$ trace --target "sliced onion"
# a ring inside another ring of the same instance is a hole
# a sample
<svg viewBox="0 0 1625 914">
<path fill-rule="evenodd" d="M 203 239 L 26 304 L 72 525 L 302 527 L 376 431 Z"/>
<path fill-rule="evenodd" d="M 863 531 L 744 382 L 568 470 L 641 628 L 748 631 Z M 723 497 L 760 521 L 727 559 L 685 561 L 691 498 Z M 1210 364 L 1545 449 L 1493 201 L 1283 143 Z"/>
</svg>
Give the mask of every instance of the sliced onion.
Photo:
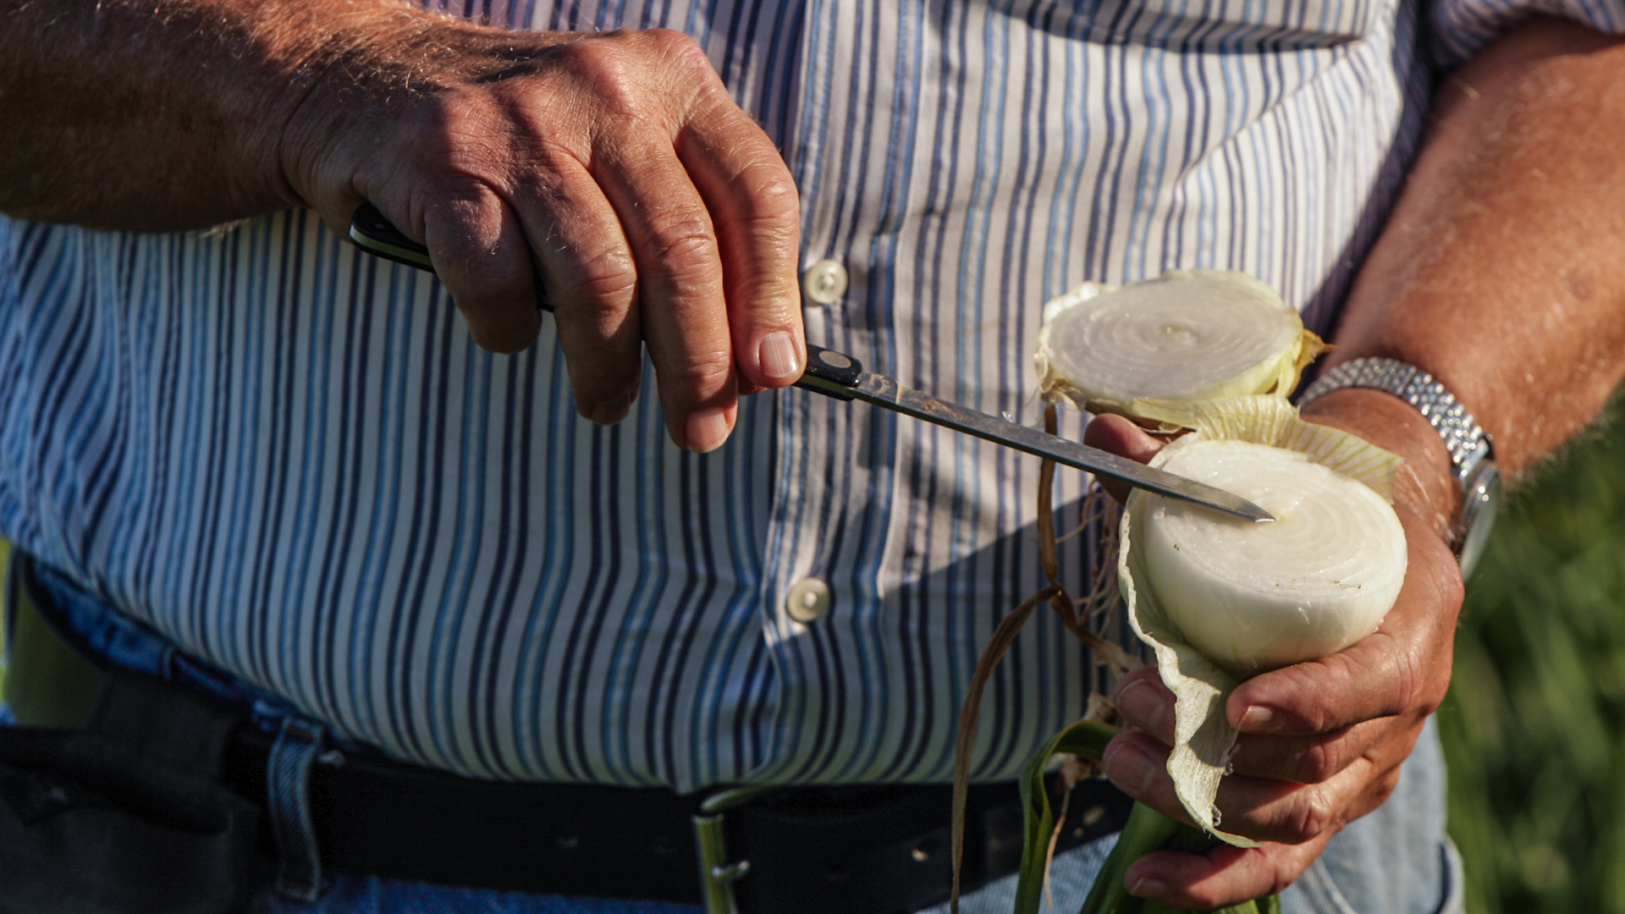
<svg viewBox="0 0 1625 914">
<path fill-rule="evenodd" d="M 1154 280 L 1122 286 L 1088 283 L 1046 304 L 1036 358 L 1041 387 L 1048 395 L 1065 397 L 1085 411 L 1118 413 L 1149 422 L 1183 426 L 1182 403 L 1274 392 L 1285 394 L 1296 385 L 1300 369 L 1325 348 L 1318 338 L 1303 329 L 1300 317 L 1270 287 L 1244 274 L 1230 271 L 1189 270 L 1170 272 Z"/>
<path fill-rule="evenodd" d="M 1225 701 L 1241 679 L 1261 670 L 1334 652 L 1374 630 L 1397 596 L 1407 566 L 1404 532 L 1388 503 L 1400 458 L 1345 432 L 1301 420 L 1283 397 L 1259 396 L 1200 403 L 1190 412 L 1194 432 L 1162 449 L 1152 464 L 1229 489 L 1259 503 L 1278 518 L 1273 524 L 1253 525 L 1136 490 L 1128 499 L 1119 533 L 1119 583 L 1135 632 L 1154 650 L 1163 682 L 1175 695 L 1175 744 L 1167 765 L 1180 801 L 1193 820 L 1232 845 L 1252 846 L 1253 841 L 1219 830 L 1213 801 L 1239 736 L 1225 716 Z"/>
<path fill-rule="evenodd" d="M 1183 502 L 1160 498 L 1146 501 L 1138 535 L 1150 586 L 1172 623 L 1204 656 L 1232 672 L 1245 675 L 1332 654 L 1374 631 L 1398 594 L 1406 568 L 1405 535 L 1391 506 L 1373 490 L 1292 450 L 1245 442 L 1186 438 L 1166 448 L 1162 469 L 1228 490 L 1256 502 L 1276 517 L 1274 523 L 1254 524 Z"/>
</svg>

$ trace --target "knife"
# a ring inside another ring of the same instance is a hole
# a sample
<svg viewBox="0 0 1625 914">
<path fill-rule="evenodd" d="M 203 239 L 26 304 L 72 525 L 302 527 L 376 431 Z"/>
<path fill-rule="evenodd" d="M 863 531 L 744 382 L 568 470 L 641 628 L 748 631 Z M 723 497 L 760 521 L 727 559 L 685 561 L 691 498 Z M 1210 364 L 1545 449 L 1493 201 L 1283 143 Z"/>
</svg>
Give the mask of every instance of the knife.
<svg viewBox="0 0 1625 914">
<path fill-rule="evenodd" d="M 937 399 L 900 385 L 895 379 L 865 371 L 861 363 L 851 356 L 808 343 L 808 365 L 795 386 L 843 400 L 857 399 L 906 415 L 1135 487 L 1199 504 L 1254 522 L 1274 521 L 1274 517 L 1259 506 L 1232 493 L 1019 424 Z M 426 247 L 404 235 L 371 204 L 365 203 L 355 212 L 348 232 L 352 241 L 368 253 L 431 272 L 434 268 Z M 553 309 L 537 288 L 542 309 Z"/>
</svg>

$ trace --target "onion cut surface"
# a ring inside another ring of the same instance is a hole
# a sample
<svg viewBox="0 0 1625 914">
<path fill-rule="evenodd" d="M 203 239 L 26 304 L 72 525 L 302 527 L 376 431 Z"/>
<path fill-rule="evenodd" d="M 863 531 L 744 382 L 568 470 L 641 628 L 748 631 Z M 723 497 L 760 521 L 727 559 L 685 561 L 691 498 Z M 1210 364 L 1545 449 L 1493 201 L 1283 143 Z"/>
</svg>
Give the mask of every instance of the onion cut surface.
<svg viewBox="0 0 1625 914">
<path fill-rule="evenodd" d="M 1147 582 L 1188 641 L 1215 663 L 1242 676 L 1335 653 L 1375 630 L 1400 590 L 1406 565 L 1405 537 L 1392 507 L 1374 491 L 1351 478 L 1316 463 L 1301 452 L 1241 441 L 1184 439 L 1170 445 L 1162 469 L 1243 495 L 1276 516 L 1273 523 L 1255 524 L 1183 502 L 1160 498 L 1146 504 L 1137 540 L 1146 553 Z"/>
<path fill-rule="evenodd" d="M 1184 407 L 1188 402 L 1275 392 L 1284 395 L 1296 385 L 1302 367 L 1326 348 L 1273 289 L 1241 272 L 1189 269 L 1167 273 L 1157 279 L 1122 286 L 1088 283 L 1046 304 L 1035 361 L 1045 395 L 1065 397 L 1085 411 L 1119 413 L 1141 421 L 1176 426 L 1187 425 Z"/>
<path fill-rule="evenodd" d="M 1279 396 L 1221 399 L 1192 408 L 1194 433 L 1167 446 L 1152 465 L 1223 487 L 1259 503 L 1278 518 L 1273 524 L 1252 524 L 1137 490 L 1128 499 L 1120 529 L 1119 582 L 1135 631 L 1154 650 L 1163 681 L 1175 695 L 1175 745 L 1167 766 L 1182 804 L 1193 820 L 1233 845 L 1252 846 L 1249 840 L 1220 831 L 1213 802 L 1238 736 L 1224 715 L 1225 700 L 1240 680 L 1261 670 L 1332 654 L 1375 630 L 1397 596 L 1406 570 L 1405 534 L 1389 503 L 1399 458 L 1355 436 L 1298 419 L 1294 408 Z"/>
</svg>

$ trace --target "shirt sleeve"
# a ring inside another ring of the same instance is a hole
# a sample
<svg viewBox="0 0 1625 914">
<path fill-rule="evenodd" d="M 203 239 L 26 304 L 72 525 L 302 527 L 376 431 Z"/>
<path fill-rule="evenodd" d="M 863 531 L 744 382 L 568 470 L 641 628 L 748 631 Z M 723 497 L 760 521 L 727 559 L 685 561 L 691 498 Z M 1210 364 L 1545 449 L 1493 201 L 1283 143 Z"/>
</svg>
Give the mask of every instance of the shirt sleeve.
<svg viewBox="0 0 1625 914">
<path fill-rule="evenodd" d="M 1435 0 L 1429 6 L 1429 19 L 1432 28 L 1435 62 L 1442 70 L 1454 69 L 1473 57 L 1498 38 L 1512 31 L 1520 24 L 1535 16 L 1546 16 L 1571 21 L 1608 34 L 1625 36 L 1625 0 Z"/>
</svg>

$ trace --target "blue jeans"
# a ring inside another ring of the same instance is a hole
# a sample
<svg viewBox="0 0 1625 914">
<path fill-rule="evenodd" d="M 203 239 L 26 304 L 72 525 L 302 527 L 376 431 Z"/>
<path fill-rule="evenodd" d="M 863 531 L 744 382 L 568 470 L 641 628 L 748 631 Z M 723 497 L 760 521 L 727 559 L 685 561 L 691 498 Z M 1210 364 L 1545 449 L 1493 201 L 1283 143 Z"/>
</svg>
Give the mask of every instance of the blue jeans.
<svg viewBox="0 0 1625 914">
<path fill-rule="evenodd" d="M 1285 914 L 1458 914 L 1463 910 L 1461 863 L 1444 832 L 1444 765 L 1434 723 L 1430 720 L 1389 803 L 1348 826 L 1282 898 Z M 339 873 L 326 873 L 327 890 L 313 903 L 290 901 L 268 887 L 252 903 L 255 914 L 675 914 L 701 914 L 698 907 L 653 902 L 549 896 L 455 888 Z M 272 733 L 289 709 L 279 701 L 187 658 L 165 641 L 43 568 L 39 577 L 64 619 L 94 649 L 114 663 L 171 679 L 243 708 Z M 1078 910 L 1116 838 L 1109 836 L 1055 857 L 1050 880 L 1056 911 Z M 1012 910 L 1016 878 L 1010 875 L 969 894 L 960 901 L 963 914 L 1003 914 Z M 0 726 L 8 722 L 8 713 L 0 706 Z M 945 903 L 928 914 L 947 914 Z"/>
</svg>

